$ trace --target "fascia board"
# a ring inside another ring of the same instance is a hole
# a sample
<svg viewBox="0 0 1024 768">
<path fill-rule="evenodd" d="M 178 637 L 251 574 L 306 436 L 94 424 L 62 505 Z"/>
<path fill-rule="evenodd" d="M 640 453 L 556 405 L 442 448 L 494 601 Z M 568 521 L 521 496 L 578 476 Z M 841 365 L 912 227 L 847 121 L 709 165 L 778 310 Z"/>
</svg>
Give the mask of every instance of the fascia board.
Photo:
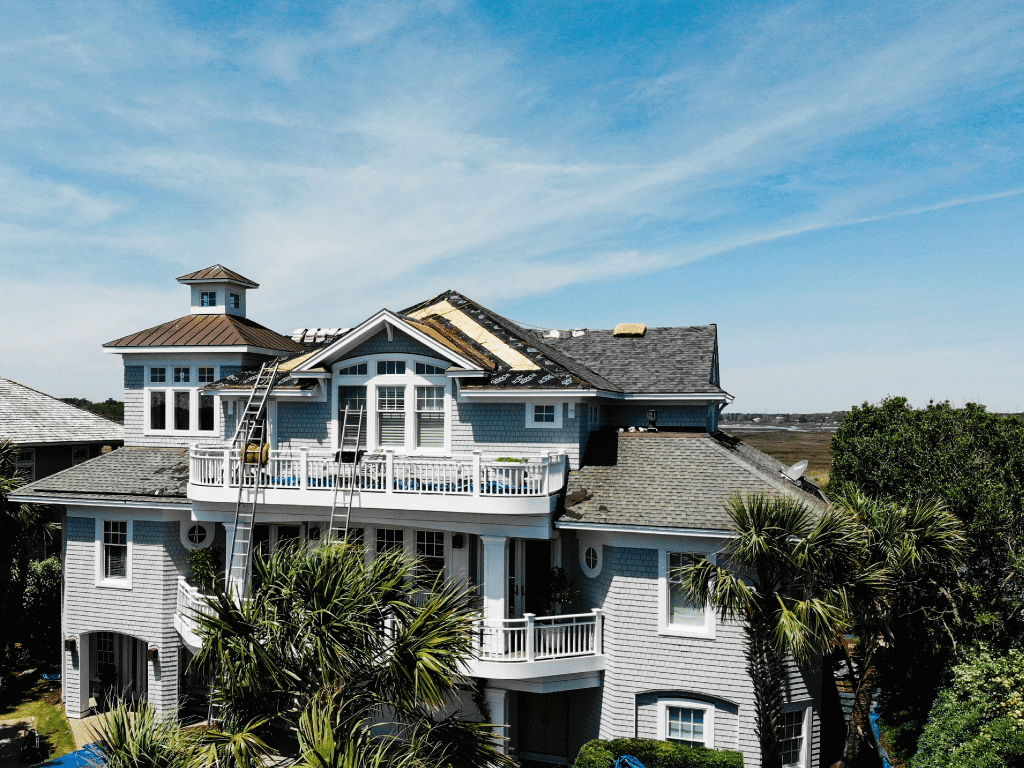
<svg viewBox="0 0 1024 768">
<path fill-rule="evenodd" d="M 652 394 L 628 394 L 590 389 L 568 389 L 562 390 L 540 389 L 506 390 L 490 389 L 470 389 L 462 388 L 459 396 L 467 400 L 521 401 L 522 399 L 580 397 L 602 397 L 610 399 L 637 401 L 654 401 L 717 402 L 729 402 L 729 395 L 707 394 L 686 394 L 674 393 Z"/>
<path fill-rule="evenodd" d="M 427 347 L 437 352 L 443 359 L 453 359 L 462 367 L 473 368 L 475 364 L 409 324 L 395 313 L 385 309 L 379 312 L 327 347 L 295 368 L 294 370 L 299 372 L 323 365 L 325 361 L 336 357 L 355 347 L 377 332 L 387 323 L 401 330 Z"/>
<path fill-rule="evenodd" d="M 186 499 L 179 503 L 134 501 L 130 500 L 92 499 L 73 497 L 21 496 L 12 495 L 7 498 L 13 502 L 32 504 L 47 504 L 51 505 L 92 507 L 133 508 L 174 511 L 189 510 L 190 502 Z"/>
<path fill-rule="evenodd" d="M 730 396 L 726 394 L 674 393 L 658 393 L 654 394 L 629 394 L 619 395 L 622 400 L 649 400 L 672 401 L 691 401 L 720 402 L 727 401 Z"/>
<path fill-rule="evenodd" d="M 193 353 L 207 354 L 218 353 L 239 353 L 264 354 L 276 356 L 295 354 L 287 350 L 242 345 L 232 346 L 202 346 L 169 345 L 165 346 L 133 347 L 103 347 L 105 353 L 128 355 L 137 354 L 170 354 Z"/>
<path fill-rule="evenodd" d="M 673 536 L 730 539 L 736 537 L 733 532 L 714 529 L 697 529 L 651 526 L 640 526 L 579 522 L 567 522 L 557 521 L 553 524 L 559 529 L 570 529 L 631 534 L 669 535 Z"/>
</svg>

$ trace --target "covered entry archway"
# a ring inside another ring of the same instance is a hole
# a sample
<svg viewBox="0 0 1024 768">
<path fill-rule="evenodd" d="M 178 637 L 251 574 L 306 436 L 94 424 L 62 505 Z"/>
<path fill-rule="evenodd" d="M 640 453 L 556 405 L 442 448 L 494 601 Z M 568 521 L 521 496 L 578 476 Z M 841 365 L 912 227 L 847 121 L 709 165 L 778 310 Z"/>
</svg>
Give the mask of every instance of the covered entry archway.
<svg viewBox="0 0 1024 768">
<path fill-rule="evenodd" d="M 114 700 L 121 697 L 137 703 L 146 702 L 148 697 L 149 673 L 146 642 L 133 636 L 114 632 L 98 631 L 85 634 L 82 639 L 83 661 L 80 680 L 84 711 L 95 706 L 102 711 Z"/>
</svg>

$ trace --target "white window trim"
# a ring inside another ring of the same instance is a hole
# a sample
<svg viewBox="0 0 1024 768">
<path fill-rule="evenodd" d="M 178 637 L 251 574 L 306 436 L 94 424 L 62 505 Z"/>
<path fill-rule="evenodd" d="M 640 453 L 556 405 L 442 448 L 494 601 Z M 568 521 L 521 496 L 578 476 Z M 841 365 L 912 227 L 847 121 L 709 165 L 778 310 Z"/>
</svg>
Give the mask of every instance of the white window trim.
<svg viewBox="0 0 1024 768">
<path fill-rule="evenodd" d="M 658 739 L 662 741 L 668 741 L 668 707 L 680 707 L 704 710 L 704 746 L 710 749 L 715 749 L 715 714 L 716 710 L 713 704 L 702 701 L 679 698 L 662 698 L 657 701 L 658 713 Z"/>
<path fill-rule="evenodd" d="M 563 413 L 564 409 L 562 401 L 544 401 L 540 402 L 529 402 L 525 404 L 525 427 L 532 429 L 562 429 L 563 425 Z M 554 422 L 534 422 L 534 410 L 535 406 L 549 406 L 554 404 Z"/>
<path fill-rule="evenodd" d="M 218 364 L 203 363 L 178 366 L 167 364 L 145 366 L 145 377 L 146 385 L 143 389 L 144 401 L 144 413 L 143 434 L 149 436 L 183 436 L 217 438 L 223 433 L 222 410 L 220 400 L 220 395 L 214 394 L 214 424 L 212 430 L 199 430 L 199 410 L 200 390 L 205 384 L 198 383 L 198 368 L 214 368 L 214 379 L 218 374 Z M 189 430 L 174 429 L 173 398 L 174 392 L 190 392 Z M 161 391 L 167 394 L 166 406 L 165 429 L 152 429 L 151 424 L 152 391 Z M 173 369 L 177 368 L 190 368 L 190 382 L 174 384 Z M 167 372 L 163 383 L 150 384 L 151 368 L 165 368 Z"/>
<path fill-rule="evenodd" d="M 705 555 L 711 563 L 716 563 L 716 555 L 712 552 L 704 552 L 697 548 L 681 545 L 679 546 L 659 549 L 659 572 L 658 589 L 659 611 L 659 634 L 664 635 L 710 639 L 715 639 L 716 633 L 716 613 L 710 605 L 706 605 L 704 611 L 705 622 L 703 627 L 693 627 L 670 624 L 669 619 L 670 610 L 668 576 L 669 553 L 689 553 Z"/>
<path fill-rule="evenodd" d="M 415 363 L 422 362 L 446 368 L 449 364 L 442 360 L 415 355 L 397 354 L 378 354 L 363 357 L 347 358 L 332 365 L 331 394 L 332 411 L 331 424 L 331 442 L 336 451 L 340 446 L 339 408 L 338 391 L 339 386 L 365 386 L 367 402 L 366 447 L 369 452 L 392 450 L 398 455 L 429 456 L 451 456 L 453 409 L 452 381 L 445 373 L 433 375 L 415 375 Z M 444 403 L 443 412 L 445 417 L 443 446 L 437 448 L 416 448 L 416 431 L 417 419 L 415 386 L 444 386 Z M 380 446 L 379 441 L 377 406 L 377 389 L 381 386 L 401 386 L 405 388 L 405 440 L 403 446 Z M 378 361 L 401 360 L 406 364 L 406 374 L 376 374 Z M 365 362 L 367 366 L 367 375 L 339 375 L 338 371 Z"/>
<path fill-rule="evenodd" d="M 125 520 L 114 517 L 97 518 L 95 520 L 95 586 L 99 588 L 109 588 L 127 590 L 132 590 L 133 548 L 134 520 L 130 519 Z M 127 542 L 126 579 L 110 579 L 104 578 L 104 566 L 103 559 L 104 537 L 103 525 L 105 521 L 114 522 L 127 522 Z"/>
<path fill-rule="evenodd" d="M 584 574 L 589 578 L 595 578 L 600 575 L 603 564 L 603 543 L 594 536 L 583 535 L 578 538 L 578 546 L 579 564 Z M 597 555 L 597 563 L 595 567 L 591 568 L 587 565 L 585 556 L 588 548 L 593 547 Z"/>
<path fill-rule="evenodd" d="M 216 522 L 204 521 L 187 520 L 180 523 L 180 539 L 182 544 L 186 550 L 201 549 L 209 548 L 212 544 L 215 536 L 216 526 Z M 203 541 L 195 545 L 190 542 L 188 538 L 188 533 L 191 528 L 197 525 L 201 525 L 206 529 L 207 535 Z"/>
<path fill-rule="evenodd" d="M 783 713 L 787 713 L 797 711 L 803 711 L 803 724 L 801 750 L 799 761 L 795 763 L 788 763 L 784 764 L 783 768 L 810 768 L 810 747 L 812 719 L 812 702 L 806 700 L 798 702 L 788 703 L 783 706 Z"/>
</svg>

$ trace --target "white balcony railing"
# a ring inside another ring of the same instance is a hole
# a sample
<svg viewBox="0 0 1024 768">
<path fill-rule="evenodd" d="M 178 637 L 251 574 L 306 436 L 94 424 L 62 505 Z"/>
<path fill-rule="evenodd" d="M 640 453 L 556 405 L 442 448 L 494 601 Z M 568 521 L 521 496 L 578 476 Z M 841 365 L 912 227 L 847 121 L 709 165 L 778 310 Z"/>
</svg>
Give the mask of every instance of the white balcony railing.
<svg viewBox="0 0 1024 768">
<path fill-rule="evenodd" d="M 483 620 L 478 623 L 477 630 L 479 638 L 479 659 L 489 662 L 528 662 L 603 654 L 602 639 L 603 618 L 601 609 L 596 609 L 590 613 L 559 616 L 538 617 L 528 613 L 521 619 Z"/>
<path fill-rule="evenodd" d="M 260 488 L 305 491 L 333 491 L 336 483 L 344 491 L 354 484 L 355 491 L 372 493 L 425 494 L 452 496 L 517 497 L 547 497 L 558 493 L 565 483 L 568 456 L 554 453 L 521 461 L 503 461 L 483 458 L 479 453 L 463 458 L 428 458 L 397 456 L 392 451 L 365 457 L 358 467 L 354 479 L 350 479 L 347 467 L 338 468 L 332 453 L 304 450 L 271 450 L 266 466 L 260 468 L 253 464 L 242 466 L 239 452 L 220 446 L 193 446 L 190 450 L 190 485 L 232 488 L 255 486 L 258 476 Z"/>
<path fill-rule="evenodd" d="M 209 615 L 212 610 L 206 602 L 203 594 L 199 589 L 188 584 L 184 577 L 179 577 L 178 582 L 175 621 L 175 626 L 188 645 L 194 650 L 200 645 L 201 641 L 196 632 L 197 620 L 198 615 Z"/>
</svg>

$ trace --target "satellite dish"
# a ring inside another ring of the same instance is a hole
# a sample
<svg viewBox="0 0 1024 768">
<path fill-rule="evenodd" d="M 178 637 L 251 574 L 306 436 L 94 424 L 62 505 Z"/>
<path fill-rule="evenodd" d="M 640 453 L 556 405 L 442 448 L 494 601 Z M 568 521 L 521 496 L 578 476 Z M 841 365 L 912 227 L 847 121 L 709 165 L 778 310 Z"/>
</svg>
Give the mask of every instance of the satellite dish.
<svg viewBox="0 0 1024 768">
<path fill-rule="evenodd" d="M 782 472 L 790 481 L 797 482 L 802 477 L 808 466 L 808 460 L 801 460 Z"/>
</svg>

